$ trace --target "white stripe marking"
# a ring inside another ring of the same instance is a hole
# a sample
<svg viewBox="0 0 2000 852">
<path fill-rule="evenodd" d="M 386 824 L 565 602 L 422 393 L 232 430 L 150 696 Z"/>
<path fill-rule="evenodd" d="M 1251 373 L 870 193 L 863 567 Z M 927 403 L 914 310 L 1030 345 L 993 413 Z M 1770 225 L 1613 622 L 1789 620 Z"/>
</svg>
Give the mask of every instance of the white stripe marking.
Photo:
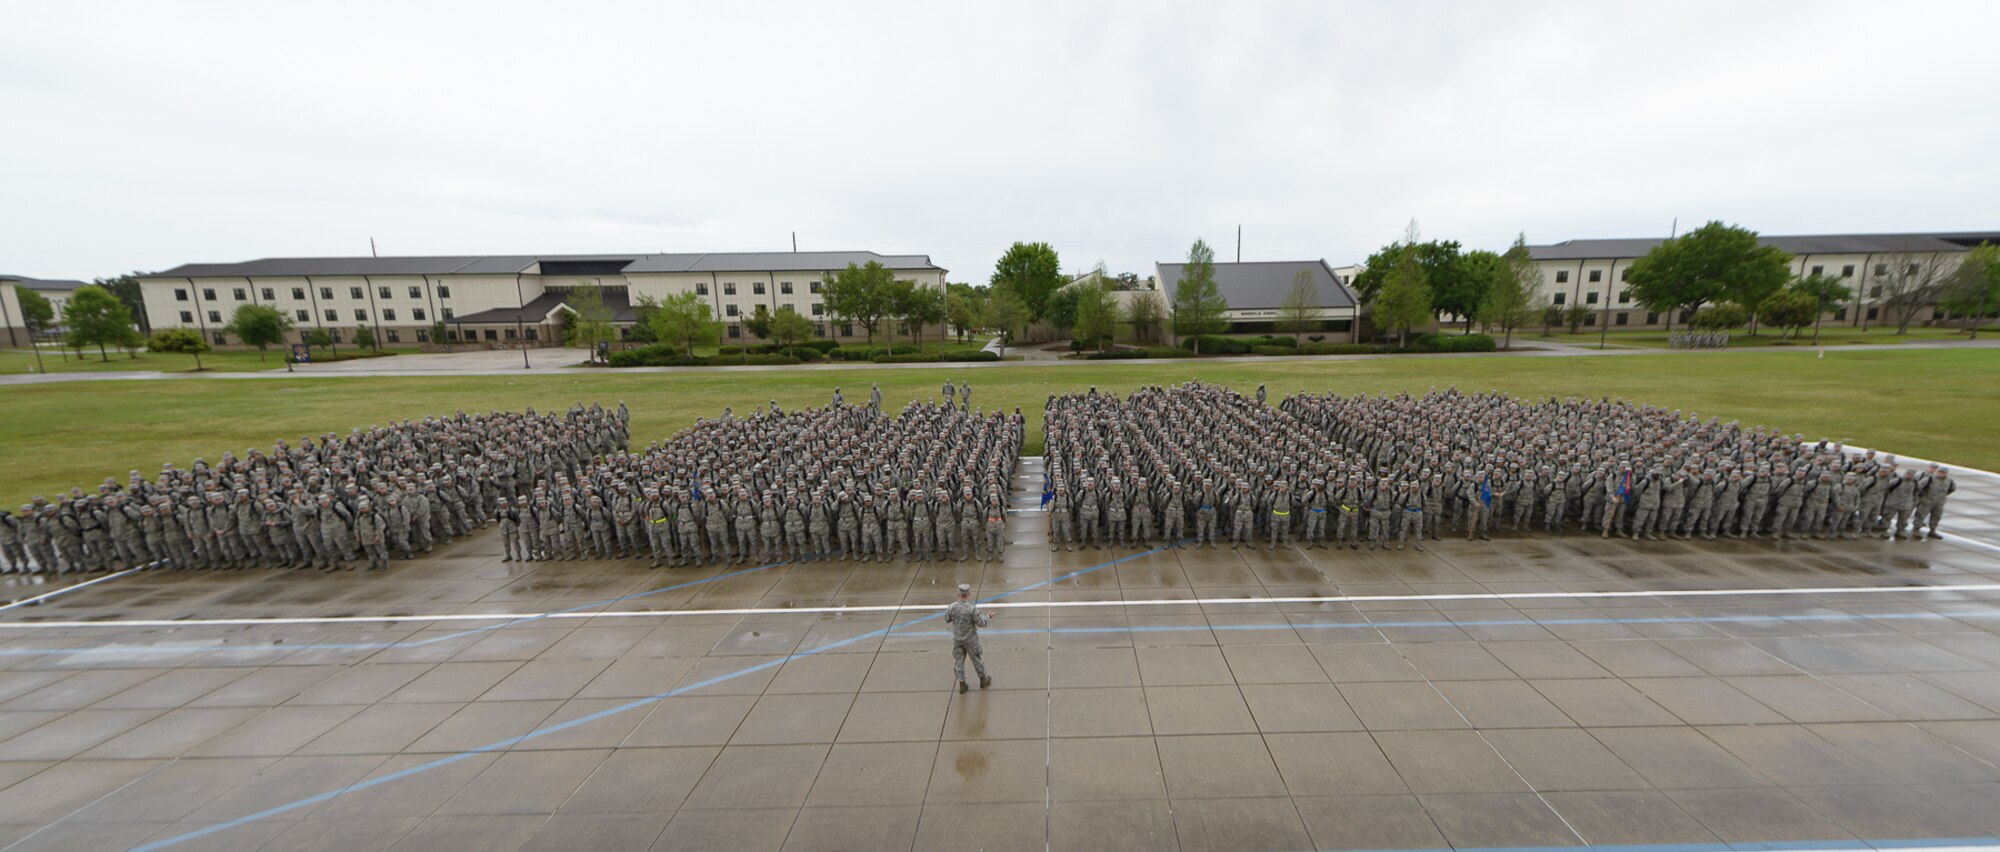
<svg viewBox="0 0 2000 852">
<path fill-rule="evenodd" d="M 1076 608 L 1405 602 L 1551 600 L 1893 594 L 1897 593 L 2000 592 L 2000 583 L 1923 586 L 1660 590 L 1579 592 L 1460 593 L 1438 594 L 1305 596 L 1081 601 L 1004 602 L 980 605 L 989 609 L 1059 609 Z M 288 625 L 449 621 L 500 621 L 530 619 L 659 618 L 685 616 L 725 616 L 923 612 L 945 610 L 948 604 L 914 604 L 805 607 L 767 607 L 716 609 L 370 616 L 47 622 L 3 622 L 0 628 L 22 629 Z"/>
<path fill-rule="evenodd" d="M 67 586 L 32 597 L 10 603 L 0 607 L 1 612 L 36 603 L 43 600 L 122 577 L 143 570 L 142 568 L 132 568 L 109 575 L 74 585 Z"/>
</svg>

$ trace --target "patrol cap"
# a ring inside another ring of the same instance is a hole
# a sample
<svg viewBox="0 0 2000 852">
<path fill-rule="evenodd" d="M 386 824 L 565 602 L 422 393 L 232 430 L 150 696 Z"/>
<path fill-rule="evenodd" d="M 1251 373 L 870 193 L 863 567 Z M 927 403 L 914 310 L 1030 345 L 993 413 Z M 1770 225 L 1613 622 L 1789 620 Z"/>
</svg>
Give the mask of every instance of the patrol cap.
<svg viewBox="0 0 2000 852">
<path fill-rule="evenodd" d="M 969 594 L 971 590 L 971 586 L 967 583 L 960 583 L 957 587 L 958 592 L 961 594 Z"/>
</svg>

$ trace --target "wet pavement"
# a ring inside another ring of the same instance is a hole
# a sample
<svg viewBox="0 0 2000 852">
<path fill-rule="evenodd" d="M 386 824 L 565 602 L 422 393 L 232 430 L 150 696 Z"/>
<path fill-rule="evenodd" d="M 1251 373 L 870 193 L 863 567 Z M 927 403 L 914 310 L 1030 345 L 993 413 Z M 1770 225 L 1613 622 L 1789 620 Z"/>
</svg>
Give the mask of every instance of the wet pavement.
<svg viewBox="0 0 2000 852">
<path fill-rule="evenodd" d="M 379 576 L 350 572 L 137 573 L 0 613 L 0 844 L 5 849 L 995 849 L 1326 849 L 1807 842 L 1826 845 L 2000 836 L 2000 479 L 1965 474 L 1942 542 L 1645 542 L 1516 535 L 1409 551 L 1047 551 L 1039 515 L 1019 513 L 1002 563 L 822 563 L 655 571 L 627 562 L 502 563 L 491 531 Z M 997 606 L 984 640 L 993 688 L 953 693 L 949 644 L 935 613 L 962 579 Z M 0 597 L 21 598 L 52 587 L 5 587 Z"/>
</svg>

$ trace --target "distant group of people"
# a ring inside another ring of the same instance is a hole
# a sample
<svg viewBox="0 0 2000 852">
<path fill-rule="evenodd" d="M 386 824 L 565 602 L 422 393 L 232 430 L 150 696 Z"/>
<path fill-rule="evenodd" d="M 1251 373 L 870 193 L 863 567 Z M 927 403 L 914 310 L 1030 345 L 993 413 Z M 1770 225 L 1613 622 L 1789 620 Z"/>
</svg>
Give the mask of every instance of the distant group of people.
<svg viewBox="0 0 2000 852">
<path fill-rule="evenodd" d="M 1731 339 L 1731 333 L 1721 330 L 1677 330 L 1668 333 L 1670 349 L 1726 349 Z"/>
<path fill-rule="evenodd" d="M 1801 437 L 1611 399 L 1523 400 L 1444 389 L 1421 396 L 1294 395 L 1271 407 L 1220 387 L 1193 382 L 1169 388 L 1149 386 L 1124 397 L 1092 391 L 1049 398 L 1046 431 L 1051 547 L 1176 545 L 1185 540 L 1212 547 L 1220 537 L 1233 546 L 1418 547 L 1450 530 L 1469 538 L 1488 538 L 1494 529 L 1560 531 L 1571 527 L 1638 538 L 1748 536 L 1843 538 L 1939 536 L 1938 525 L 1955 484 L 1946 468 L 1902 469 L 1893 456 L 1848 453 L 1837 443 L 1806 444 Z"/>
<path fill-rule="evenodd" d="M 197 458 L 188 469 L 168 464 L 150 481 L 134 470 L 123 485 L 109 477 L 90 494 L 77 487 L 51 501 L 38 495 L 16 513 L 0 510 L 0 570 L 60 574 L 153 566 L 180 570 L 307 566 L 334 571 L 359 562 L 374 570 L 387 570 L 392 557 L 409 558 L 495 522 L 514 494 L 556 470 L 578 470 L 594 456 L 623 449 L 629 441 L 629 412 L 621 403 L 615 411 L 579 404 L 561 416 L 527 413 L 454 414 L 289 443 L 279 440 L 269 453 L 252 448 L 241 458 L 225 451 L 216 465 Z"/>
</svg>

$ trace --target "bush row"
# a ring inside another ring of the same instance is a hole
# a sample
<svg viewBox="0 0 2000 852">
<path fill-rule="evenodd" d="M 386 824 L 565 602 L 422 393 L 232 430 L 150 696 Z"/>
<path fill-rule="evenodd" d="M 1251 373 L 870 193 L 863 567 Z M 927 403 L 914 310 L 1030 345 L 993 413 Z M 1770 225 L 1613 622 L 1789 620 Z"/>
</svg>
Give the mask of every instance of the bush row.
<svg viewBox="0 0 2000 852">
<path fill-rule="evenodd" d="M 1201 336 L 1201 354 L 1270 356 L 1485 352 L 1496 351 L 1496 344 L 1491 336 L 1482 334 L 1454 335 L 1425 334 L 1412 339 L 1409 346 L 1404 348 L 1382 345 L 1346 343 L 1313 343 L 1297 344 L 1290 339 L 1269 337 L 1248 339 Z M 1194 357 L 1192 338 L 1183 341 L 1180 348 L 1154 347 L 1097 352 L 1085 356 L 1085 360 L 1125 360 Z"/>
<path fill-rule="evenodd" d="M 996 353 L 977 349 L 954 350 L 937 353 L 921 353 L 914 345 L 900 344 L 893 347 L 875 347 L 837 348 L 827 351 L 801 344 L 794 355 L 766 346 L 750 347 L 750 354 L 744 354 L 744 348 L 739 346 L 722 347 L 719 355 L 711 357 L 689 356 L 670 346 L 656 344 L 610 353 L 609 362 L 612 367 L 669 366 L 790 365 L 822 361 L 831 354 L 836 360 L 887 363 L 980 362 L 1001 360 Z"/>
</svg>

